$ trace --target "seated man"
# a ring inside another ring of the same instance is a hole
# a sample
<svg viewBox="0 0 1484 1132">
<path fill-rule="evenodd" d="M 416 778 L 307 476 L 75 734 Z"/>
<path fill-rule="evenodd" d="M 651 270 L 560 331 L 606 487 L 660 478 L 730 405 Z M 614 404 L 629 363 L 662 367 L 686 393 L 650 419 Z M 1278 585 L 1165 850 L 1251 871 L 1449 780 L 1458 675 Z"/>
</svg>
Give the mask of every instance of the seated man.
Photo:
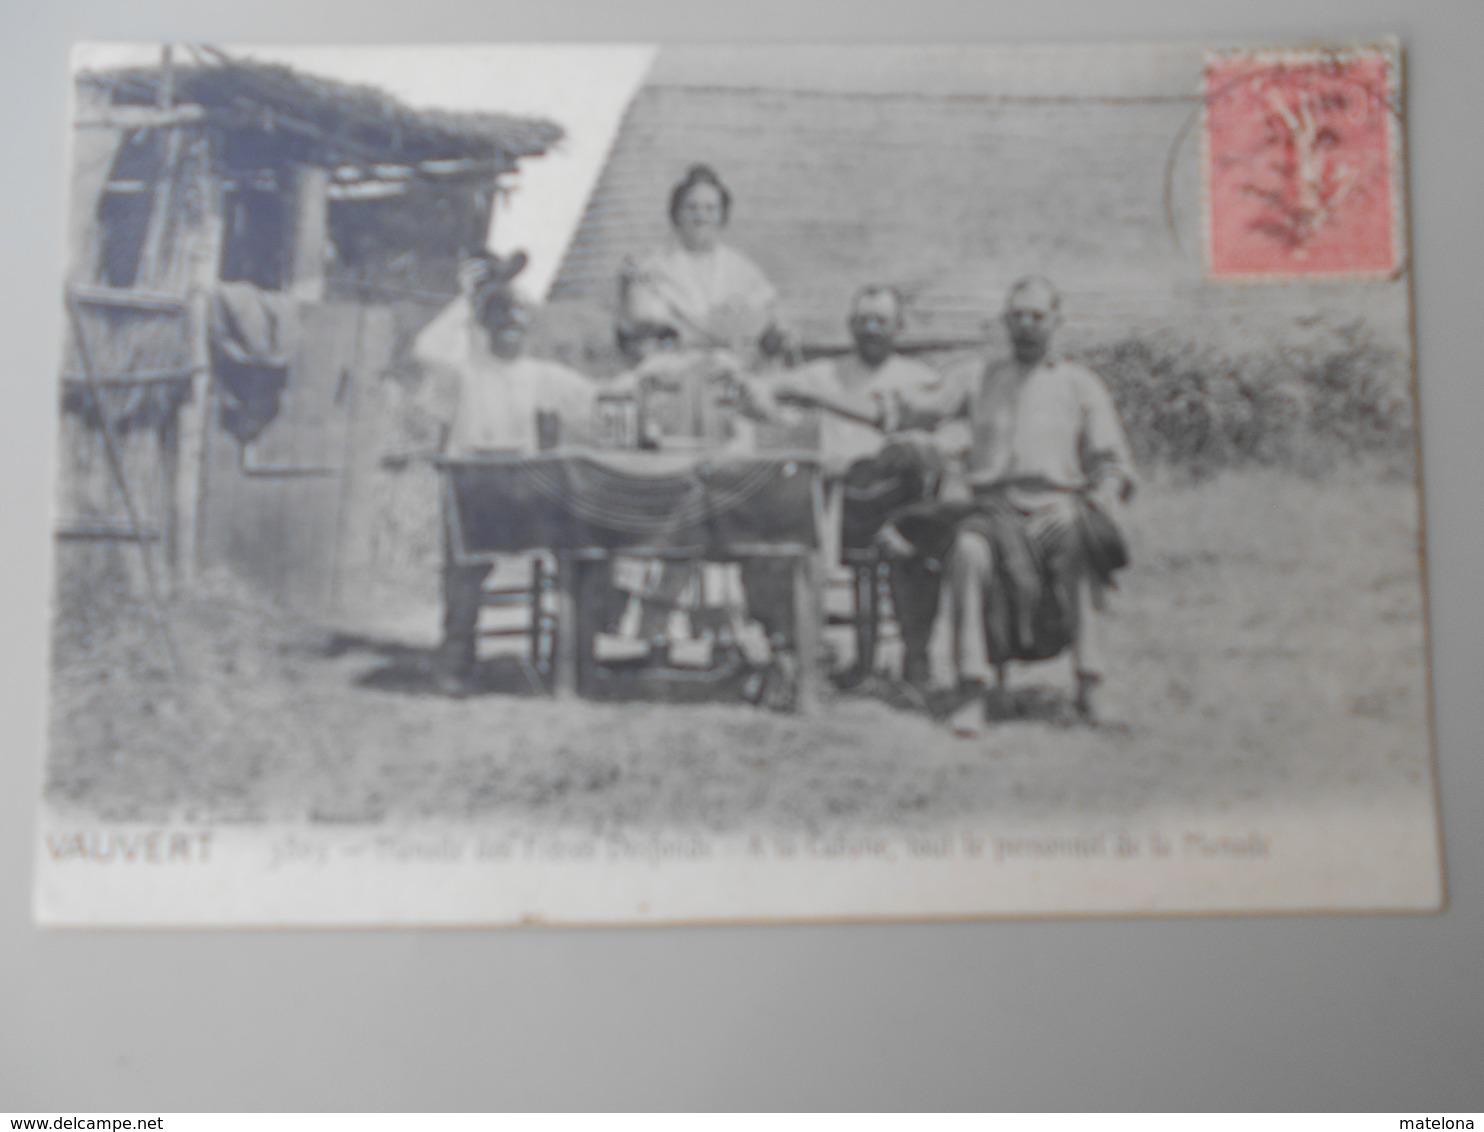
<svg viewBox="0 0 1484 1132">
<path fill-rule="evenodd" d="M 507 262 L 489 256 L 466 265 L 462 273 L 465 294 L 422 333 L 414 343 L 413 355 L 434 387 L 440 425 L 439 452 L 453 456 L 530 453 L 559 443 L 587 443 L 594 419 L 595 385 L 584 376 L 557 363 L 526 357 L 522 351 L 530 321 L 530 305 L 512 286 L 512 278 L 524 266 L 525 256 L 518 254 Z M 436 657 L 436 674 L 440 687 L 453 694 L 465 690 L 476 658 L 476 630 L 484 581 L 492 567 L 486 564 L 461 565 L 453 561 L 451 533 L 445 524 L 443 582 L 443 638 Z"/>
<path fill-rule="evenodd" d="M 829 562 L 840 561 L 844 549 L 863 549 L 891 510 L 931 494 L 941 460 L 967 445 L 967 429 L 960 424 L 903 432 L 903 417 L 916 413 L 934 427 L 929 410 L 943 401 L 949 388 L 937 370 L 896 353 L 896 342 L 905 322 L 902 297 L 893 287 L 869 284 L 854 295 L 848 323 L 853 352 L 790 372 L 770 391 L 774 401 L 815 410 L 805 442 L 821 451 L 828 489 L 826 556 Z M 939 602 L 939 586 L 923 557 L 899 555 L 891 561 L 889 576 L 893 602 L 904 643 L 903 680 L 916 687 L 925 687 L 929 676 L 928 647 Z"/>
<path fill-rule="evenodd" d="M 1037 661 L 1070 649 L 1076 680 L 1076 708 L 1087 720 L 1095 719 L 1094 693 L 1105 675 L 1099 614 L 1113 573 L 1127 563 L 1126 549 L 1116 519 L 1136 486 L 1128 442 L 1110 395 L 1099 377 L 1083 366 L 1057 358 L 1049 349 L 1060 320 L 1060 295 L 1046 279 L 1030 276 L 1012 286 L 1002 315 L 1012 344 L 1012 358 L 991 361 L 977 379 L 928 412 L 907 411 L 904 418 L 922 423 L 956 418 L 967 421 L 972 433 L 964 470 L 965 503 L 943 505 L 938 514 L 955 523 L 945 562 L 954 634 L 954 657 L 962 697 L 952 725 L 962 735 L 978 734 L 984 722 L 991 676 L 1002 690 L 1008 661 Z M 905 516 L 896 526 L 911 536 Z"/>
</svg>

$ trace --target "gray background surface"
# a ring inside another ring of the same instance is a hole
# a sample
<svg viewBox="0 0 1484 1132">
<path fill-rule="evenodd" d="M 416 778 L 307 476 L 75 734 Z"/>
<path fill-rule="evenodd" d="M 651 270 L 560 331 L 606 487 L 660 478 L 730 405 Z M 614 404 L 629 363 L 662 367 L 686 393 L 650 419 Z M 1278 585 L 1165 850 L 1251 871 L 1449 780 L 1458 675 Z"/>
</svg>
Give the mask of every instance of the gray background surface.
<svg viewBox="0 0 1484 1132">
<path fill-rule="evenodd" d="M 490 3 L 485 0 L 261 0 L 232 4 L 210 0 L 8 0 L 2 16 L 6 165 L 1 267 L 6 412 L 0 414 L 0 571 L 0 721 L 0 1111 L 670 1107 L 1376 1109 L 1456 1114 L 1484 1103 L 1484 761 L 1480 757 L 1484 617 L 1475 582 L 1484 547 L 1478 486 L 1484 482 L 1484 319 L 1478 313 L 1484 272 L 1483 6 L 1475 0 L 1415 4 L 1369 0 L 1019 4 L 794 0 L 712 5 L 683 0 Z M 1408 48 L 1412 203 L 1439 760 L 1452 906 L 1441 916 L 486 932 L 40 932 L 30 926 L 29 887 L 42 751 L 49 548 L 48 490 L 59 308 L 68 43 L 82 39 L 368 42 L 531 40 L 780 40 L 1010 42 L 1179 39 L 1286 42 L 1394 33 Z"/>
</svg>

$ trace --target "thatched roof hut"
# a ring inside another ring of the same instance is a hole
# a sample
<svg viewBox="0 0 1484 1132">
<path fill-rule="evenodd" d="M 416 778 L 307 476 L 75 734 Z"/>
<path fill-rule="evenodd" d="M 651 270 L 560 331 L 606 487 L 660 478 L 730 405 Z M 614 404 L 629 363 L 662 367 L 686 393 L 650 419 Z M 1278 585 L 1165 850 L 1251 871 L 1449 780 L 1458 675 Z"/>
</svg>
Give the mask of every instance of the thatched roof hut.
<svg viewBox="0 0 1484 1132">
<path fill-rule="evenodd" d="M 520 158 L 541 155 L 562 138 L 562 129 L 554 123 L 499 114 L 415 110 L 380 89 L 305 74 L 287 66 L 227 57 L 219 52 L 201 49 L 194 64 L 169 68 L 162 66 L 82 73 L 77 80 L 84 90 L 104 92 L 110 105 L 157 107 L 165 96 L 173 103 L 200 106 L 214 125 L 255 135 L 282 135 L 274 149 L 285 158 L 332 167 L 350 163 L 424 163 L 482 159 L 494 162 L 497 172 L 513 169 Z"/>
<path fill-rule="evenodd" d="M 209 145 L 212 177 L 223 193 L 222 279 L 246 279 L 273 290 L 323 274 L 328 288 L 375 285 L 389 299 L 394 293 L 449 292 L 457 258 L 484 243 L 501 178 L 560 142 L 563 130 L 555 123 L 506 115 L 413 109 L 379 89 L 310 76 L 283 65 L 230 58 L 212 49 L 194 49 L 190 63 L 83 73 L 78 78 L 81 135 L 98 137 L 94 125 L 123 127 L 105 132 L 123 140 L 97 219 L 114 228 L 129 220 L 127 202 L 106 200 L 108 192 L 124 197 L 153 183 L 164 159 L 162 123 L 189 124 Z M 100 264 L 106 283 L 128 285 L 132 267 L 126 238 Z M 136 194 L 135 227 L 143 225 L 145 204 Z"/>
<path fill-rule="evenodd" d="M 79 567 L 111 566 L 122 543 L 162 544 L 165 561 L 187 578 L 199 562 L 259 566 L 258 577 L 289 575 L 284 539 L 262 538 L 249 555 L 237 533 L 268 513 L 294 512 L 293 529 L 338 532 L 303 551 L 295 568 L 318 593 L 347 557 L 337 541 L 351 520 L 353 445 L 379 374 L 395 366 L 399 347 L 456 292 L 459 259 L 485 246 L 503 177 L 559 142 L 563 131 L 551 122 L 507 116 L 415 110 L 383 92 L 197 48 L 163 51 L 160 65 L 78 75 L 70 202 L 69 327 L 62 379 L 63 434 L 59 536 L 82 545 L 72 557 Z M 246 360 L 223 350 L 215 311 L 229 294 L 259 314 L 259 332 Z"/>
</svg>

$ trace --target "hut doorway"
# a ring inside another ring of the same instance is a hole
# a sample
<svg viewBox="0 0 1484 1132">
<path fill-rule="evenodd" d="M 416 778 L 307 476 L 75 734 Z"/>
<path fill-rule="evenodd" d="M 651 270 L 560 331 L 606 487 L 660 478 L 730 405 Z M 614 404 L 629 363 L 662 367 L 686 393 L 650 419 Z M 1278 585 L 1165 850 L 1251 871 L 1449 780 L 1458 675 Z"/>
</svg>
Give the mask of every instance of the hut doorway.
<svg viewBox="0 0 1484 1132">
<path fill-rule="evenodd" d="M 246 441 L 221 425 L 228 395 L 221 382 L 213 383 L 212 426 L 208 443 L 201 527 L 201 561 L 207 568 L 225 566 L 282 605 L 311 614 L 351 615 L 362 605 L 370 580 L 371 497 L 380 449 L 378 382 L 393 363 L 395 340 L 393 312 L 384 305 L 347 302 L 301 302 L 293 305 L 296 323 L 282 393 L 272 420 Z"/>
</svg>

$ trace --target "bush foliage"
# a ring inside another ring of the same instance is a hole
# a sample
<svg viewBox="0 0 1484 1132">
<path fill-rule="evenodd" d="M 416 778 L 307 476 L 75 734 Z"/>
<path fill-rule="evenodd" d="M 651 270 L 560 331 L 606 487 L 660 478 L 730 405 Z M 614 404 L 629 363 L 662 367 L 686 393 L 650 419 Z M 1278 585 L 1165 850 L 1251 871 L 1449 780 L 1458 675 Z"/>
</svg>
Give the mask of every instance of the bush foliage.
<svg viewBox="0 0 1484 1132">
<path fill-rule="evenodd" d="M 1383 343 L 1360 322 L 1352 322 L 1291 342 L 1269 341 L 1245 351 L 1224 350 L 1166 330 L 1132 337 L 1084 352 L 1080 359 L 1102 376 L 1118 405 L 1140 465 L 1163 465 L 1201 477 L 1223 468 L 1250 465 L 1274 466 L 1307 474 L 1323 474 L 1343 460 L 1377 463 L 1390 474 L 1411 475 L 1414 456 L 1414 421 L 1409 360 L 1402 349 Z"/>
</svg>

